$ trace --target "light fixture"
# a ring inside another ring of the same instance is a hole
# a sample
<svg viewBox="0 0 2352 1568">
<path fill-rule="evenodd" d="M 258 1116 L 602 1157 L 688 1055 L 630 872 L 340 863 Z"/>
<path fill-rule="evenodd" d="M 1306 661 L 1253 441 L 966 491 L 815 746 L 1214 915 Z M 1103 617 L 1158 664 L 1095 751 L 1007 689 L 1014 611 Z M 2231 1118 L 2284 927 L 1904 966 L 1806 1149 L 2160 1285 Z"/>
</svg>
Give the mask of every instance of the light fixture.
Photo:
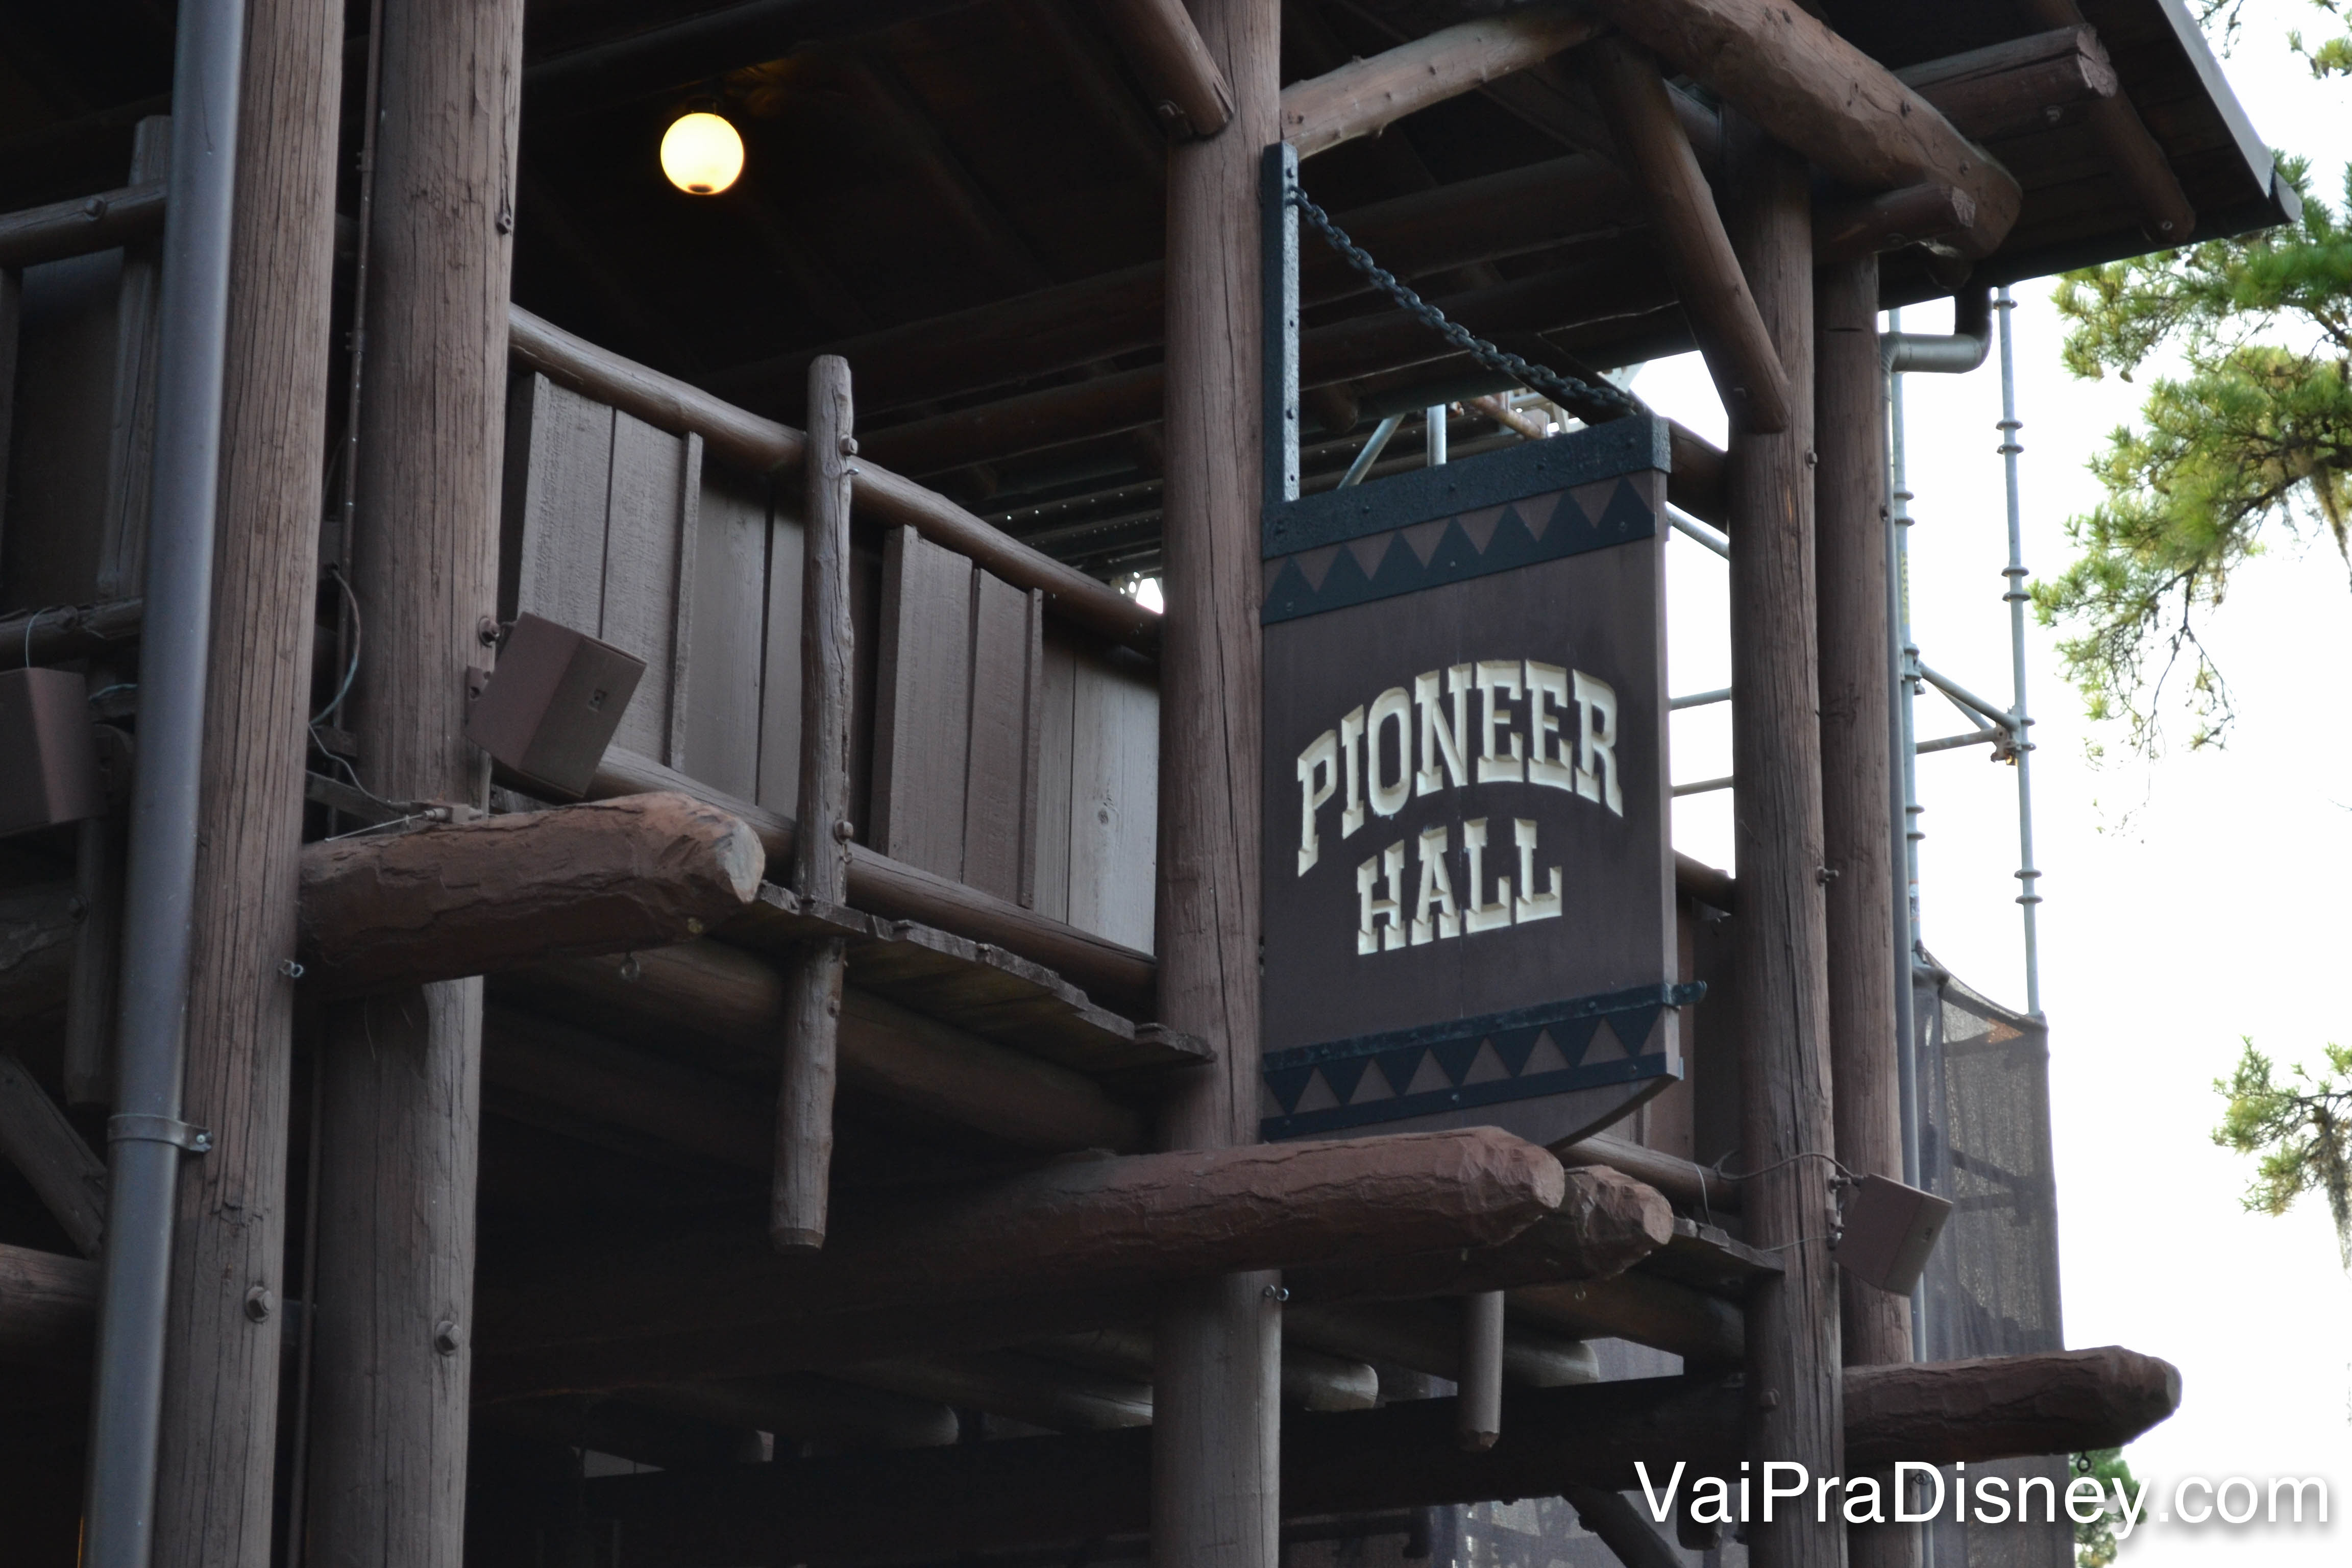
<svg viewBox="0 0 2352 1568">
<path fill-rule="evenodd" d="M 741 138 L 730 122 L 719 114 L 698 110 L 682 115 L 669 126 L 661 142 L 660 160 L 666 175 L 680 191 L 698 195 L 717 195 L 730 188 L 741 173 L 745 155 Z"/>
</svg>

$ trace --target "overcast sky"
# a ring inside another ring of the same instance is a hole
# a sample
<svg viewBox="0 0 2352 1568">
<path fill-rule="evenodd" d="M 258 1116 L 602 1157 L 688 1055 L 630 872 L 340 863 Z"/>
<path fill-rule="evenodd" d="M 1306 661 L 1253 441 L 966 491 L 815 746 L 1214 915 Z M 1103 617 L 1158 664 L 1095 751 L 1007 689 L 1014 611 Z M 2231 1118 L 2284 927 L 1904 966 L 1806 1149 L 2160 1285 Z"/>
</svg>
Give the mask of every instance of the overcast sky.
<svg viewBox="0 0 2352 1568">
<path fill-rule="evenodd" d="M 2347 878 L 2352 878 L 2352 754 L 2341 676 L 2352 620 L 2347 568 L 2325 536 L 2300 545 L 2281 535 L 2273 552 L 2242 573 L 2204 635 L 2234 689 L 2239 718 L 2226 751 L 2188 752 L 2186 718 L 2172 716 L 2178 744 L 2152 764 L 2129 758 L 2120 734 L 2097 732 L 2061 675 L 2048 632 L 2028 629 L 2037 861 L 2042 872 L 2041 984 L 2049 1019 L 2067 1343 L 2118 1343 L 2170 1359 L 2185 1374 L 2182 1411 L 2127 1452 L 2140 1477 L 2326 1475 L 2333 1479 L 2330 1531 L 2263 1531 L 2147 1526 L 2120 1560 L 2126 1565 L 2344 1563 L 2352 1507 L 2352 1296 L 2322 1203 L 2277 1220 L 2240 1208 L 2250 1163 L 2210 1142 L 2221 1105 L 2210 1083 L 2231 1068 L 2243 1035 L 2289 1062 L 2352 1037 L 2345 1000 Z M 1977 693 L 2006 701 L 2011 690 L 1997 368 L 1961 377 L 1908 376 L 1914 620 L 1925 659 Z M 2012 1006 L 2023 1006 L 2014 773 L 1977 749 L 1921 758 L 1923 937 L 1968 984 Z M 2063 524 L 2098 499 L 2085 463 L 2137 409 L 2139 387 L 2074 381 L 2057 363 L 2062 332 L 2044 282 L 2020 287 L 2014 313 L 2026 565 L 2053 576 L 2071 557 Z M 2291 25 L 2323 37 L 2328 19 L 2300 0 L 2252 0 L 2240 46 L 2223 66 L 2265 142 L 2311 157 L 2332 205 L 2352 150 L 2352 83 L 2316 83 L 2283 44 Z M 1727 685 L 1722 563 L 1680 537 L 1671 549 L 1673 689 L 1685 693 Z M 1648 366 L 1636 387 L 1654 405 L 1720 439 L 1722 414 L 1694 357 Z M 1727 710 L 1678 715 L 1674 740 L 1679 781 L 1730 772 Z M 1728 798 L 1714 795 L 1677 804 L 1677 847 L 1718 865 L 1731 865 Z M 1922 737 L 1968 728 L 1936 697 L 1917 705 Z M 1906 312 L 1906 330 L 1948 331 L 1947 307 Z"/>
</svg>

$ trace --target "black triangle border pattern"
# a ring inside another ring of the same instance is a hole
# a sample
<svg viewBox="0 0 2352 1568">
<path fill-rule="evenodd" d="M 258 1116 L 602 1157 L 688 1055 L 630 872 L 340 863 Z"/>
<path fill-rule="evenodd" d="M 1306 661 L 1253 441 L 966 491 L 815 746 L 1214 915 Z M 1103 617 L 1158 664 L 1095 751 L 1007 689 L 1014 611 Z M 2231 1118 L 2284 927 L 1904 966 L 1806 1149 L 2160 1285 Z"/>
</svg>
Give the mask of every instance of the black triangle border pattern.
<svg viewBox="0 0 2352 1568">
<path fill-rule="evenodd" d="M 1268 1053 L 1262 1059 L 1262 1078 L 1282 1112 L 1261 1120 L 1261 1136 L 1269 1142 L 1656 1077 L 1669 1070 L 1664 1051 L 1645 1051 L 1664 1009 L 1691 1005 L 1704 997 L 1706 984 L 1669 982 Z M 1296 1109 L 1316 1073 L 1345 1079 L 1351 1095 L 1369 1068 L 1381 1075 L 1394 1097 L 1357 1105 L 1342 1104 L 1303 1112 Z M 1471 1085 L 1462 1081 L 1481 1049 L 1492 1044 L 1508 1076 Z M 1548 1033 L 1570 1065 L 1563 1069 L 1526 1073 L 1535 1042 Z M 1627 1053 L 1621 1058 L 1587 1064 L 1582 1059 L 1604 1020 Z M 1407 1095 L 1405 1089 L 1433 1057 L 1447 1087 Z"/>
<path fill-rule="evenodd" d="M 1271 625 L 1655 537 L 1657 515 L 1631 481 L 1620 477 L 1598 519 L 1590 516 L 1567 489 L 1507 502 L 1482 551 L 1474 542 L 1457 516 L 1451 518 L 1425 563 L 1402 536 L 1403 528 L 1374 537 L 1386 546 L 1377 569 L 1367 575 L 1354 545 L 1341 545 L 1319 585 L 1310 586 L 1295 556 L 1285 557 L 1261 605 L 1261 624 Z M 1545 504 L 1552 503 L 1549 523 L 1538 540 L 1526 514 L 1541 515 Z"/>
</svg>

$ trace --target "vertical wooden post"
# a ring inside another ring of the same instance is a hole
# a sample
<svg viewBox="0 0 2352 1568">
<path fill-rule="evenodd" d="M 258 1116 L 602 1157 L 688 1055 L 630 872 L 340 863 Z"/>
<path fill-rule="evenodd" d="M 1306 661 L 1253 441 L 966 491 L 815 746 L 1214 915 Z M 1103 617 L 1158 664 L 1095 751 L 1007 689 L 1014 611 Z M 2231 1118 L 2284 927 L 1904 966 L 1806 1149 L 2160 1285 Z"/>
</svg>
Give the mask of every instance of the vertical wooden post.
<svg viewBox="0 0 2352 1568">
<path fill-rule="evenodd" d="M 1255 1142 L 1259 1104 L 1260 576 L 1263 332 L 1258 201 L 1262 149 L 1278 140 L 1279 0 L 1194 0 L 1192 18 L 1234 95 L 1234 119 L 1216 136 L 1171 148 L 1168 210 L 1165 545 L 1157 921 L 1160 1019 L 1212 1043 L 1219 1058 L 1166 1103 L 1160 1137 L 1171 1148 Z M 1275 1276 L 1247 1273 L 1199 1283 L 1171 1300 L 1156 1325 L 1150 1559 L 1158 1568 L 1274 1568 L 1278 1555 L 1279 1305 Z"/>
<path fill-rule="evenodd" d="M 352 577 L 368 633 L 352 700 L 361 780 L 383 798 L 479 804 L 487 790 L 487 761 L 463 740 L 467 668 L 487 658 L 478 628 L 495 612 L 523 0 L 418 0 L 383 9 L 376 178 L 385 196 L 373 205 Z M 481 989 L 479 979 L 406 988 L 335 1008 L 321 1061 L 319 1297 L 307 1562 L 457 1568 L 462 1556 L 474 1251 Z"/>
<path fill-rule="evenodd" d="M 1812 272 L 1806 164 L 1742 117 L 1726 115 L 1727 190 L 1739 194 L 1729 231 L 1790 384 L 1789 429 L 1765 436 L 1733 426 L 1726 478 L 1731 528 L 1731 640 L 1734 675 L 1735 823 L 1742 931 L 1738 949 L 1742 1093 L 1743 1207 L 1753 1245 L 1776 1249 L 1787 1273 L 1751 1292 L 1746 1321 L 1748 1449 L 1762 1479 L 1766 1461 L 1798 1462 L 1817 1477 L 1840 1473 L 1843 1431 L 1835 1269 L 1830 1253 L 1832 1119 L 1818 676 L 1815 641 Z M 1751 1520 L 1748 1547 L 1757 1568 L 1833 1568 L 1843 1562 L 1843 1526 L 1815 1521 L 1813 1508 L 1781 1504 L 1770 1523 Z"/>
<path fill-rule="evenodd" d="M 846 898 L 853 629 L 850 616 L 849 520 L 854 458 L 853 407 L 849 367 L 840 356 L 823 355 L 810 364 L 802 646 L 802 742 L 798 795 L 801 829 L 795 836 L 791 874 L 795 892 L 838 904 Z M 821 1247 L 825 1237 L 845 947 L 839 939 L 809 944 L 784 967 L 783 1065 L 777 1116 L 770 1239 L 779 1250 Z"/>
<path fill-rule="evenodd" d="M 1885 427 L 1877 326 L 1878 262 L 1874 257 L 1824 269 L 1816 276 L 1817 409 L 1816 550 L 1825 861 L 1837 874 L 1825 891 L 1835 1147 L 1841 1162 L 1860 1173 L 1903 1174 L 1897 1090 L 1895 966 L 1891 913 L 1894 897 L 1890 731 L 1892 689 L 1887 594 Z M 1841 1274 L 1842 1359 L 1850 1366 L 1907 1362 L 1911 1352 L 1909 1300 Z M 1916 1528 L 1891 1525 L 1850 1531 L 1847 1551 L 1855 1568 L 1906 1568 L 1918 1560 Z"/>
<path fill-rule="evenodd" d="M 1458 1386 L 1456 1432 L 1457 1444 L 1467 1451 L 1478 1452 L 1492 1448 L 1500 1436 L 1505 1331 L 1505 1296 L 1500 1290 L 1469 1294 L 1462 1300 L 1462 1336 Z"/>
<path fill-rule="evenodd" d="M 271 1555 L 281 1336 L 289 1286 L 282 1276 L 294 981 L 284 970 L 294 951 L 329 354 L 342 27 L 339 11 L 299 0 L 248 0 L 239 116 L 210 654 L 200 790 L 183 1118 L 213 1131 L 212 1152 L 179 1166 L 155 1512 L 153 1568 L 268 1568 Z"/>
</svg>

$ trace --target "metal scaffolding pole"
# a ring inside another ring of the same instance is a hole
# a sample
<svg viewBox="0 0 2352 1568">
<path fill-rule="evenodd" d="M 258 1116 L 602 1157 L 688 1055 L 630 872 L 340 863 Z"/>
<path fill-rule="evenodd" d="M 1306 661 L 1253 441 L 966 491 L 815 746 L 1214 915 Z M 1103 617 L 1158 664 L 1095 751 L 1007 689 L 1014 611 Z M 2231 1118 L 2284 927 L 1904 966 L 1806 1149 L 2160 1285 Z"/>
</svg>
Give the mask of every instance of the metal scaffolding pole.
<svg viewBox="0 0 2352 1568">
<path fill-rule="evenodd" d="M 2022 448 L 2017 438 L 2021 426 L 2016 416 L 2011 322 L 2014 302 L 2006 285 L 1998 293 L 2002 416 L 1999 424 L 2005 476 L 2009 560 L 2003 574 L 2008 584 L 2004 598 L 2010 606 L 2014 701 L 2011 715 L 2018 795 L 2020 864 L 2015 875 L 2020 883 L 2027 1013 L 2039 1019 L 2042 1013 L 2039 992 L 2037 917 L 2039 872 L 2034 864 L 2030 763 L 2032 748 L 2028 734 L 2025 626 L 2027 594 L 2021 554 L 2021 507 L 2018 460 Z"/>
</svg>

